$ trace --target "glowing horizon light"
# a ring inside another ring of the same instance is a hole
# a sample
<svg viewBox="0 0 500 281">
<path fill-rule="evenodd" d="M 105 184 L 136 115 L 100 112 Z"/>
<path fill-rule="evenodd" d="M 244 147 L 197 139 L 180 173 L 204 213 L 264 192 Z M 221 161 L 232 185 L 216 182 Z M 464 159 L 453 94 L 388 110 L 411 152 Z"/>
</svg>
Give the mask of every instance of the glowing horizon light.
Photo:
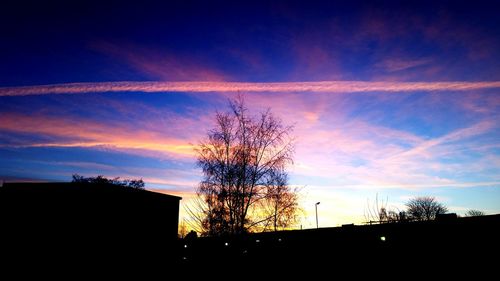
<svg viewBox="0 0 500 281">
<path fill-rule="evenodd" d="M 383 243 L 384 242 L 386 241 L 386 237 L 385 236 L 381 236 L 380 239 Z"/>
</svg>

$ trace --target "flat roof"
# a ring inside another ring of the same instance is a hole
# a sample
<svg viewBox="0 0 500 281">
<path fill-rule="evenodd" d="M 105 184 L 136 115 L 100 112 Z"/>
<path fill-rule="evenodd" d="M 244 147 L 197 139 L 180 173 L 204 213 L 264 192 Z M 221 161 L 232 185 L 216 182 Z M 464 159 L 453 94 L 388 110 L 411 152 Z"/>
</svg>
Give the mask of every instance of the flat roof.
<svg viewBox="0 0 500 281">
<path fill-rule="evenodd" d="M 102 188 L 109 188 L 107 187 L 117 188 L 116 191 L 119 191 L 120 189 L 127 190 L 133 190 L 136 192 L 146 193 L 153 194 L 159 196 L 170 197 L 168 198 L 180 200 L 183 198 L 178 196 L 158 192 L 152 191 L 145 189 L 140 189 L 125 187 L 109 184 L 100 184 L 86 183 L 64 182 L 4 182 L 0 189 L 17 189 L 25 191 L 29 191 L 33 189 L 40 188 L 45 188 L 58 189 L 69 188 L 79 186 L 85 186 L 85 185 Z"/>
</svg>

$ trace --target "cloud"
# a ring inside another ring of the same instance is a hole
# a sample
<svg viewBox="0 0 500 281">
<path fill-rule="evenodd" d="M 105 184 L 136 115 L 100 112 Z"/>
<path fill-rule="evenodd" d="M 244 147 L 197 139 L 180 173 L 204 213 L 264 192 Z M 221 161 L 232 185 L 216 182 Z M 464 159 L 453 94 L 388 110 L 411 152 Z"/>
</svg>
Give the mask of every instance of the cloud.
<svg viewBox="0 0 500 281">
<path fill-rule="evenodd" d="M 498 146 L 491 135 L 496 133 L 495 117 L 478 115 L 467 121 L 468 125 L 456 124 L 456 117 L 433 115 L 432 119 L 421 118 L 423 125 L 435 124 L 441 127 L 431 136 L 414 130 L 406 123 L 396 127 L 377 116 L 390 114 L 385 105 L 400 107 L 404 96 L 371 94 L 373 101 L 367 102 L 365 94 L 349 95 L 332 95 L 326 92 L 313 95 L 297 93 L 282 93 L 270 95 L 262 92 L 253 92 L 244 96 L 255 113 L 268 107 L 287 124 L 295 124 L 294 134 L 297 138 L 295 166 L 290 169 L 294 184 L 311 186 L 318 184 L 330 188 L 389 189 L 407 189 L 414 190 L 443 186 L 457 187 L 464 182 L 468 187 L 481 182 L 496 182 L 499 178 L 492 178 L 490 170 L 498 166 L 494 162 L 481 160 Z M 110 150 L 162 160 L 180 160 L 191 163 L 196 157 L 189 143 L 196 143 L 210 127 L 213 112 L 204 107 L 193 107 L 188 117 L 183 113 L 166 111 L 138 102 L 141 109 L 130 111 L 130 106 L 119 106 L 125 99 L 110 103 L 105 96 L 92 96 L 104 99 L 101 103 L 107 105 L 106 110 L 126 116 L 126 122 L 99 113 L 99 108 L 91 107 L 93 114 L 101 119 L 93 119 L 74 116 L 46 116 L 49 109 L 29 115 L 14 113 L 0 115 L 0 130 L 21 134 L 40 136 L 33 141 L 26 138 L 11 142 L 8 147 L 86 147 L 98 150 Z M 181 179 L 167 175 L 168 181 L 162 180 L 164 173 L 137 171 L 132 174 L 147 177 L 156 186 L 167 186 L 173 189 L 193 189 L 196 180 L 183 183 Z M 434 96 L 455 100 L 455 96 L 435 94 L 422 96 L 432 110 L 422 111 L 428 106 L 419 106 L 415 112 L 403 107 L 401 111 L 413 116 L 425 117 L 427 112 L 438 111 L 445 107 L 461 107 L 456 104 L 433 100 Z M 224 106 L 225 97 L 232 97 L 232 92 L 198 95 L 200 99 L 214 107 Z M 395 113 L 395 119 L 404 120 Z M 474 164 L 474 176 L 470 172 Z M 491 97 L 489 93 L 480 96 Z"/>
<path fill-rule="evenodd" d="M 390 58 L 382 61 L 373 65 L 377 68 L 380 68 L 388 72 L 395 72 L 409 69 L 421 66 L 426 65 L 432 62 L 431 58 L 413 59 L 414 60 L 406 59 Z"/>
<path fill-rule="evenodd" d="M 229 77 L 220 71 L 210 66 L 210 61 L 201 57 L 193 56 L 193 54 L 182 54 L 178 52 L 174 53 L 166 50 L 145 47 L 128 43 L 121 42 L 120 44 L 116 44 L 107 42 L 94 42 L 89 45 L 90 48 L 99 52 L 106 54 L 120 62 L 125 64 L 154 80 L 159 79 L 163 81 L 223 81 L 228 80 Z"/>
<path fill-rule="evenodd" d="M 91 93 L 114 92 L 136 92 L 153 93 L 176 92 L 194 92 L 198 93 L 219 92 L 320 92 L 343 93 L 370 92 L 401 92 L 424 91 L 465 91 L 494 88 L 500 88 L 500 81 L 478 82 L 396 82 L 338 81 L 300 82 L 205 82 L 201 81 L 189 82 L 139 82 L 125 81 L 120 82 L 80 83 L 74 83 L 0 88 L 0 96 L 21 96 L 55 94 L 76 94 Z"/>
<path fill-rule="evenodd" d="M 387 183 L 382 186 L 378 184 L 367 184 L 347 185 L 343 185 L 335 186 L 335 188 L 356 189 L 378 189 L 382 187 L 385 188 L 405 189 L 414 190 L 433 188 L 449 187 L 460 188 L 478 187 L 491 186 L 500 186 L 500 181 L 493 181 L 491 182 L 462 182 L 440 183 L 432 183 L 410 184 L 404 183 L 400 184 L 396 183 Z"/>
<path fill-rule="evenodd" d="M 193 147 L 188 143 L 195 140 L 177 138 L 173 136 L 165 135 L 160 132 L 150 130 L 146 127 L 141 129 L 135 128 L 129 128 L 126 123 L 119 126 L 115 124 L 102 123 L 76 118 L 67 118 L 63 119 L 55 117 L 39 115 L 30 116 L 15 113 L 3 114 L 0 118 L 0 131 L 43 136 L 50 140 L 44 141 L 29 140 L 13 144 L 2 144 L 1 147 L 87 147 L 118 150 L 134 154 L 147 155 L 158 157 L 162 156 L 168 158 L 190 158 L 194 157 Z"/>
<path fill-rule="evenodd" d="M 475 136 L 483 134 L 489 131 L 495 127 L 495 123 L 489 120 L 485 120 L 480 122 L 469 127 L 459 129 L 438 138 L 433 139 L 423 142 L 409 150 L 402 153 L 394 156 L 390 158 L 391 160 L 402 159 L 407 159 L 411 157 L 424 157 L 428 158 L 436 155 L 436 151 L 429 152 L 430 149 L 443 144 L 450 143 L 469 138 Z"/>
<path fill-rule="evenodd" d="M 297 128 L 301 138 L 296 150 L 296 165 L 292 168 L 295 184 L 319 184 L 329 188 L 364 189 L 406 189 L 415 190 L 444 187 L 477 187 L 499 184 L 498 179 L 488 175 L 497 168 L 496 162 L 488 158 L 496 146 L 492 145 L 490 137 L 496 132 L 497 127 L 492 120 L 484 120 L 432 138 L 413 134 L 407 131 L 376 125 L 358 120 L 348 121 L 323 118 L 326 122 L 321 121 L 312 128 Z"/>
</svg>

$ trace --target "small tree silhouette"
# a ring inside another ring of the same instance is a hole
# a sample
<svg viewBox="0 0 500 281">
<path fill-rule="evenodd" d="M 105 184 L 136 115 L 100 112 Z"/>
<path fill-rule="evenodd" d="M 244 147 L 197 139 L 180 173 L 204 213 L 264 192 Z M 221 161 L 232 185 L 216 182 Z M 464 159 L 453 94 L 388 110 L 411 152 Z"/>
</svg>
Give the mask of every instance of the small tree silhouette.
<svg viewBox="0 0 500 281">
<path fill-rule="evenodd" d="M 187 226 L 185 220 L 184 220 L 180 223 L 179 228 L 179 238 L 184 238 L 188 232 Z"/>
<path fill-rule="evenodd" d="M 468 210 L 465 214 L 466 218 L 467 217 L 484 216 L 485 214 L 484 212 L 479 210 L 473 209 L 470 210 Z"/>
<path fill-rule="evenodd" d="M 434 220 L 438 214 L 443 214 L 448 212 L 447 207 L 440 203 L 436 201 L 434 197 L 424 196 L 426 197 L 417 197 L 409 200 L 406 204 L 407 209 L 407 213 L 410 219 L 420 221 L 427 221 Z"/>
<path fill-rule="evenodd" d="M 125 187 L 137 189 L 144 189 L 145 184 L 143 180 L 141 179 L 137 180 L 133 179 L 134 180 L 126 179 L 120 180 L 120 178 L 118 177 L 111 179 L 109 179 L 101 175 L 99 175 L 96 177 L 87 177 L 81 176 L 77 174 L 73 174 L 72 177 L 72 182 L 81 183 L 103 184 L 107 184 Z"/>
<path fill-rule="evenodd" d="M 405 211 L 400 211 L 393 207 L 388 207 L 388 198 L 384 201 L 379 199 L 378 194 L 376 194 L 375 201 L 371 204 L 367 199 L 367 206 L 364 213 L 365 219 L 367 223 L 391 223 L 405 221 L 407 216 Z"/>
</svg>

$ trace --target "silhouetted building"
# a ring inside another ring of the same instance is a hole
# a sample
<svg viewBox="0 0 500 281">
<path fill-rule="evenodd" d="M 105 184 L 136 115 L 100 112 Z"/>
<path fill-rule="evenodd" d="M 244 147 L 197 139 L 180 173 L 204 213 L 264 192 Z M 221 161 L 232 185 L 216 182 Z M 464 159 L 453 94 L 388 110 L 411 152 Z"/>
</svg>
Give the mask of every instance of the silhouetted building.
<svg viewBox="0 0 500 281">
<path fill-rule="evenodd" d="M 19 258 L 21 263 L 36 263 L 53 259 L 55 263 L 67 265 L 81 263 L 86 255 L 94 262 L 106 262 L 110 260 L 118 260 L 125 264 L 157 260 L 152 257 L 160 255 L 158 262 L 175 256 L 174 250 L 177 238 L 179 207 L 179 197 L 144 190 L 118 186 L 81 183 L 5 183 L 0 188 L 0 223 L 2 231 L 0 235 L 3 254 L 10 260 Z"/>
<path fill-rule="evenodd" d="M 496 273 L 495 259 L 487 259 L 485 253 L 496 255 L 500 250 L 500 215 L 458 218 L 454 213 L 434 221 L 390 223 L 374 225 L 344 225 L 340 227 L 260 233 L 222 237 L 204 237 L 191 241 L 186 240 L 182 253 L 182 260 L 186 268 L 203 268 L 207 270 L 221 266 L 239 271 L 241 263 L 250 268 L 258 268 L 258 271 L 266 276 L 295 276 L 300 273 L 322 276 L 339 275 L 347 273 L 357 276 L 364 274 L 371 276 L 381 273 L 386 278 L 400 280 L 407 276 L 400 276 L 401 268 L 418 274 L 429 273 L 451 274 L 459 272 L 473 273 L 478 278 L 484 273 Z M 465 265 L 458 268 L 464 261 Z"/>
</svg>

